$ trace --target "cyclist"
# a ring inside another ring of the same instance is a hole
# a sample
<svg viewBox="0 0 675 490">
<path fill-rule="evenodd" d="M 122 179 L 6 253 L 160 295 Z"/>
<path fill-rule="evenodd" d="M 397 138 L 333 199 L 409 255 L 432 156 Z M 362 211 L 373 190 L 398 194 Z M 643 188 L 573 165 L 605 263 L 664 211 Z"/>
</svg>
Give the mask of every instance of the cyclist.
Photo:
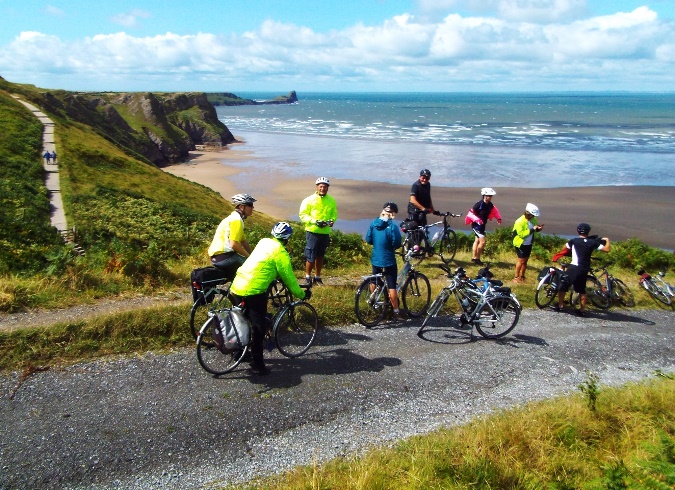
<svg viewBox="0 0 675 490">
<path fill-rule="evenodd" d="M 316 189 L 315 193 L 302 200 L 299 211 L 299 217 L 305 228 L 306 236 L 305 256 L 306 260 L 305 273 L 305 280 L 307 284 L 323 284 L 321 277 L 325 255 L 330 239 L 330 231 L 337 219 L 337 206 L 333 197 L 328 195 L 330 183 L 329 179 L 325 177 L 320 177 L 315 180 Z M 312 280 L 311 273 L 314 268 L 316 277 Z"/>
<path fill-rule="evenodd" d="M 539 207 L 532 203 L 527 203 L 525 209 L 524 214 L 515 221 L 513 228 L 513 244 L 516 250 L 517 256 L 517 261 L 515 271 L 514 283 L 520 283 L 525 281 L 525 274 L 528 261 L 531 254 L 533 243 L 534 233 L 542 230 L 544 225 L 539 225 L 536 218 L 540 215 Z"/>
<path fill-rule="evenodd" d="M 427 224 L 427 214 L 433 213 L 434 211 L 431 195 L 431 189 L 430 182 L 431 172 L 427 169 L 422 169 L 420 173 L 419 179 L 412 184 L 408 207 L 409 219 L 418 223 L 418 225 L 423 226 Z"/>
<path fill-rule="evenodd" d="M 576 311 L 578 316 L 584 316 L 587 299 L 586 292 L 586 281 L 588 272 L 591 268 L 591 255 L 594 250 L 599 250 L 605 252 L 609 252 L 610 248 L 610 241 L 607 237 L 599 238 L 597 236 L 589 237 L 591 226 L 586 223 L 580 223 L 577 227 L 577 232 L 579 236 L 568 241 L 565 247 L 571 251 L 572 260 L 567 270 L 569 280 L 573 287 L 575 292 L 580 294 L 580 309 Z M 564 303 L 564 296 L 566 291 L 561 290 L 559 294 L 557 307 L 553 308 L 557 311 L 561 311 Z"/>
<path fill-rule="evenodd" d="M 479 265 L 484 265 L 480 258 L 484 249 L 486 240 L 486 222 L 496 218 L 499 225 L 502 220 L 499 211 L 492 201 L 493 196 L 496 195 L 496 190 L 486 187 L 481 189 L 482 199 L 471 208 L 467 214 L 465 224 L 471 224 L 475 237 L 474 243 L 472 249 L 472 262 Z"/>
<path fill-rule="evenodd" d="M 376 274 L 383 271 L 389 291 L 389 297 L 394 311 L 395 319 L 401 319 L 402 318 L 399 308 L 399 302 L 396 287 L 396 281 L 398 273 L 395 250 L 401 246 L 402 242 L 401 234 L 398 227 L 392 222 L 398 211 L 398 206 L 392 202 L 388 202 L 384 204 L 383 209 L 379 217 L 372 221 L 366 235 L 366 243 L 373 245 L 371 257 L 372 273 Z"/>
<path fill-rule="evenodd" d="M 305 291 L 300 287 L 291 267 L 291 259 L 285 247 L 293 231 L 291 226 L 286 222 L 280 222 L 275 224 L 271 231 L 272 238 L 264 238 L 260 240 L 244 264 L 239 268 L 233 281 L 230 290 L 239 300 L 245 304 L 252 327 L 252 352 L 251 370 L 253 374 L 264 375 L 269 374 L 270 370 L 265 366 L 263 355 L 263 347 L 266 324 L 267 306 L 267 290 L 272 281 L 279 277 L 284 284 L 294 296 L 303 299 L 308 299 L 312 296 L 310 290 Z"/>
<path fill-rule="evenodd" d="M 216 231 L 208 252 L 213 265 L 223 270 L 230 279 L 234 277 L 237 270 L 251 253 L 251 248 L 245 237 L 244 230 L 244 220 L 253 213 L 255 199 L 248 194 L 237 194 L 231 198 L 235 208 L 231 215 L 221 221 Z"/>
</svg>

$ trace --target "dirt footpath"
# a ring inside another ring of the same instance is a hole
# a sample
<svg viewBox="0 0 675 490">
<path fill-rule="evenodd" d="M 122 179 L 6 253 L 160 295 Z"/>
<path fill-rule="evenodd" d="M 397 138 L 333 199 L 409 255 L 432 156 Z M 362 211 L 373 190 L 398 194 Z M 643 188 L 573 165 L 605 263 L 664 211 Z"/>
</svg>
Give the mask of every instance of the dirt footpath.
<svg viewBox="0 0 675 490">
<path fill-rule="evenodd" d="M 254 378 L 243 369 L 217 379 L 201 370 L 193 350 L 90 362 L 34 374 L 19 385 L 19 372 L 0 378 L 0 488 L 80 488 L 169 489 L 200 488 L 211 483 L 243 482 L 251 478 L 353 452 L 448 425 L 462 423 L 482 413 L 536 399 L 574 392 L 585 377 L 585 370 L 599 374 L 601 384 L 619 384 L 652 376 L 657 371 L 675 372 L 675 312 L 662 310 L 594 312 L 585 318 L 549 311 L 525 310 L 516 329 L 503 340 L 489 341 L 474 337 L 451 318 L 438 319 L 422 340 L 415 335 L 419 322 L 392 323 L 370 331 L 356 325 L 322 330 L 316 346 L 302 359 L 285 359 L 275 352 L 268 353 L 271 376 Z"/>
</svg>

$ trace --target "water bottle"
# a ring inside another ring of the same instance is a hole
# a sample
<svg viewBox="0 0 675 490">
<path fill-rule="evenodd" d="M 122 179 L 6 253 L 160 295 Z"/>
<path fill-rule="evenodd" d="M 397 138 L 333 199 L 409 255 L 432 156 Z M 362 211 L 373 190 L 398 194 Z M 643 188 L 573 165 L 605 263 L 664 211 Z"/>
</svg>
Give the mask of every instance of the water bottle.
<svg viewBox="0 0 675 490">
<path fill-rule="evenodd" d="M 441 230 L 438 230 L 433 236 L 431 242 L 431 246 L 433 247 L 437 242 L 440 238 L 442 233 Z"/>
<path fill-rule="evenodd" d="M 468 299 L 465 297 L 464 297 L 461 302 L 463 309 L 468 309 L 469 305 L 470 304 Z"/>
</svg>

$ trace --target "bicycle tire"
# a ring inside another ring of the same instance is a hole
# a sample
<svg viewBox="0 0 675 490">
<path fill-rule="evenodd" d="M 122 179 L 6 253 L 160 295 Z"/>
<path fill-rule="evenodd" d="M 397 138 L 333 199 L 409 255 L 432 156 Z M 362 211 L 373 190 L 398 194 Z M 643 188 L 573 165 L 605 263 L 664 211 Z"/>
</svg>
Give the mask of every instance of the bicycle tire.
<svg viewBox="0 0 675 490">
<path fill-rule="evenodd" d="M 619 279 L 613 278 L 612 281 L 612 290 L 614 294 L 615 299 L 622 305 L 627 307 L 631 307 L 635 306 L 635 301 L 633 293 L 625 283 Z"/>
<path fill-rule="evenodd" d="M 318 325 L 318 316 L 313 306 L 307 302 L 301 301 L 286 306 L 280 312 L 275 321 L 273 330 L 275 337 L 275 342 L 278 349 L 284 356 L 292 358 L 298 357 L 306 353 L 313 343 L 316 336 Z"/>
<path fill-rule="evenodd" d="M 402 303 L 403 307 L 408 313 L 412 317 L 416 318 L 424 315 L 431 301 L 431 287 L 428 278 L 423 274 L 417 271 L 413 271 L 406 280 L 402 289 Z"/>
<path fill-rule="evenodd" d="M 420 249 L 419 251 L 411 256 L 410 260 L 413 265 L 418 265 L 427 257 L 428 243 L 427 239 L 422 230 L 418 229 L 410 232 L 404 238 L 401 249 L 401 253 L 402 257 L 405 257 L 414 245 L 418 245 Z"/>
<path fill-rule="evenodd" d="M 364 280 L 357 290 L 355 298 L 355 313 L 359 322 L 367 328 L 372 328 L 381 322 L 384 317 L 387 305 L 389 301 L 387 290 L 384 286 L 382 278 L 371 277 Z"/>
<path fill-rule="evenodd" d="M 611 305 L 611 299 L 606 287 L 604 287 L 596 277 L 589 276 L 586 281 L 586 295 L 593 305 L 601 309 L 608 309 Z"/>
<path fill-rule="evenodd" d="M 419 336 L 432 318 L 436 317 L 450 296 L 448 292 L 444 288 L 434 300 L 427 310 L 426 315 L 418 332 Z"/>
<path fill-rule="evenodd" d="M 190 328 L 194 339 L 197 339 L 200 329 L 209 317 L 209 312 L 221 310 L 222 309 L 231 307 L 233 304 L 231 295 L 229 293 L 229 288 L 225 289 L 220 289 L 215 293 L 213 301 L 210 303 L 204 303 L 199 300 L 195 301 L 190 312 Z"/>
<path fill-rule="evenodd" d="M 439 254 L 443 262 L 448 265 L 452 262 L 456 254 L 457 248 L 457 236 L 455 231 L 450 228 L 446 228 L 440 244 Z"/>
<path fill-rule="evenodd" d="M 489 299 L 478 314 L 478 318 L 472 321 L 480 335 L 488 339 L 494 339 L 502 337 L 506 335 L 513 330 L 519 321 L 520 309 L 515 301 L 511 298 L 507 296 L 498 296 Z"/>
<path fill-rule="evenodd" d="M 642 282 L 643 286 L 652 297 L 658 301 L 666 305 L 671 305 L 672 301 L 671 297 L 657 284 L 651 279 L 646 279 Z"/>
<path fill-rule="evenodd" d="M 535 304 L 541 309 L 547 308 L 558 296 L 559 290 L 559 284 L 555 282 L 555 274 L 548 273 L 546 277 L 538 284 L 535 294 Z"/>
<path fill-rule="evenodd" d="M 214 328 L 219 325 L 216 323 L 215 316 L 203 324 L 197 339 L 197 356 L 199 363 L 203 369 L 212 374 L 217 375 L 225 374 L 235 369 L 242 361 L 248 350 L 248 345 L 240 349 L 229 352 L 222 352 L 215 344 L 213 340 Z"/>
</svg>

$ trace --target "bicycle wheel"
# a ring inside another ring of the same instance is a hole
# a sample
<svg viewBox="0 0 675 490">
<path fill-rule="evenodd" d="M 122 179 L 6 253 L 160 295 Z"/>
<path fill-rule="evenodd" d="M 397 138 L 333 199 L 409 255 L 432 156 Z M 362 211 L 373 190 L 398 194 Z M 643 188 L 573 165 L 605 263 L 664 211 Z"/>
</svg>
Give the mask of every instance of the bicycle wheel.
<svg viewBox="0 0 675 490">
<path fill-rule="evenodd" d="M 627 307 L 631 307 L 635 306 L 635 302 L 633 294 L 626 284 L 619 279 L 614 278 L 612 281 L 612 289 L 614 298 L 621 304 Z"/>
<path fill-rule="evenodd" d="M 509 333 L 515 327 L 518 322 L 520 314 L 520 310 L 514 300 L 507 296 L 498 296 L 488 300 L 479 313 L 477 318 L 472 320 L 477 330 L 483 337 L 490 339 L 499 338 Z"/>
<path fill-rule="evenodd" d="M 372 277 L 364 280 L 357 290 L 355 300 L 355 313 L 359 322 L 366 327 L 370 328 L 377 325 L 384 318 L 386 307 L 389 300 L 387 290 L 382 279 L 378 277 Z"/>
<path fill-rule="evenodd" d="M 318 316 L 313 306 L 306 302 L 302 301 L 301 302 L 293 303 L 282 309 L 275 322 L 274 326 L 274 330 L 276 346 L 283 355 L 287 357 L 297 357 L 303 355 L 311 346 L 315 338 L 318 325 Z"/>
<path fill-rule="evenodd" d="M 216 375 L 221 375 L 232 371 L 241 363 L 248 349 L 248 345 L 241 349 L 228 352 L 222 352 L 215 344 L 213 339 L 215 334 L 215 328 L 221 328 L 214 317 L 207 321 L 201 329 L 197 339 L 197 357 L 200 364 L 207 372 Z"/>
<path fill-rule="evenodd" d="M 457 246 L 457 239 L 456 232 L 450 228 L 446 228 L 445 232 L 441 240 L 439 254 L 442 260 L 445 264 L 449 264 L 454 258 L 456 254 Z"/>
<path fill-rule="evenodd" d="M 558 296 L 559 286 L 555 279 L 555 275 L 550 273 L 539 283 L 535 293 L 535 304 L 541 309 L 547 308 Z"/>
<path fill-rule="evenodd" d="M 232 303 L 228 288 L 224 289 L 218 289 L 212 302 L 207 304 L 201 303 L 198 299 L 192 306 L 190 313 L 190 327 L 194 340 L 198 338 L 199 330 L 209 318 L 209 312 L 231 307 Z"/>
<path fill-rule="evenodd" d="M 591 301 L 593 305 L 601 309 L 608 309 L 611 305 L 611 299 L 606 288 L 596 278 L 588 276 L 586 283 L 586 292 L 587 298 Z"/>
<path fill-rule="evenodd" d="M 407 278 L 402 289 L 402 302 L 403 308 L 407 310 L 408 314 L 413 317 L 419 317 L 423 315 L 429 306 L 431 299 L 431 288 L 428 278 L 420 272 L 414 271 Z"/>
<path fill-rule="evenodd" d="M 444 288 L 434 300 L 427 310 L 426 315 L 418 332 L 419 336 L 430 320 L 435 317 L 440 311 L 448 299 L 449 298 L 449 294 Z"/>
<path fill-rule="evenodd" d="M 405 257 L 410 250 L 416 245 L 419 247 L 419 251 L 415 253 L 411 256 L 411 261 L 415 266 L 421 263 L 427 255 L 428 246 L 428 242 L 424 233 L 423 229 L 418 229 L 409 232 L 404 239 L 402 244 L 401 251 L 403 257 Z"/>
<path fill-rule="evenodd" d="M 651 296 L 658 301 L 666 305 L 670 305 L 672 301 L 669 295 L 658 285 L 651 279 L 645 279 L 642 284 L 644 288 L 648 291 Z"/>
</svg>

